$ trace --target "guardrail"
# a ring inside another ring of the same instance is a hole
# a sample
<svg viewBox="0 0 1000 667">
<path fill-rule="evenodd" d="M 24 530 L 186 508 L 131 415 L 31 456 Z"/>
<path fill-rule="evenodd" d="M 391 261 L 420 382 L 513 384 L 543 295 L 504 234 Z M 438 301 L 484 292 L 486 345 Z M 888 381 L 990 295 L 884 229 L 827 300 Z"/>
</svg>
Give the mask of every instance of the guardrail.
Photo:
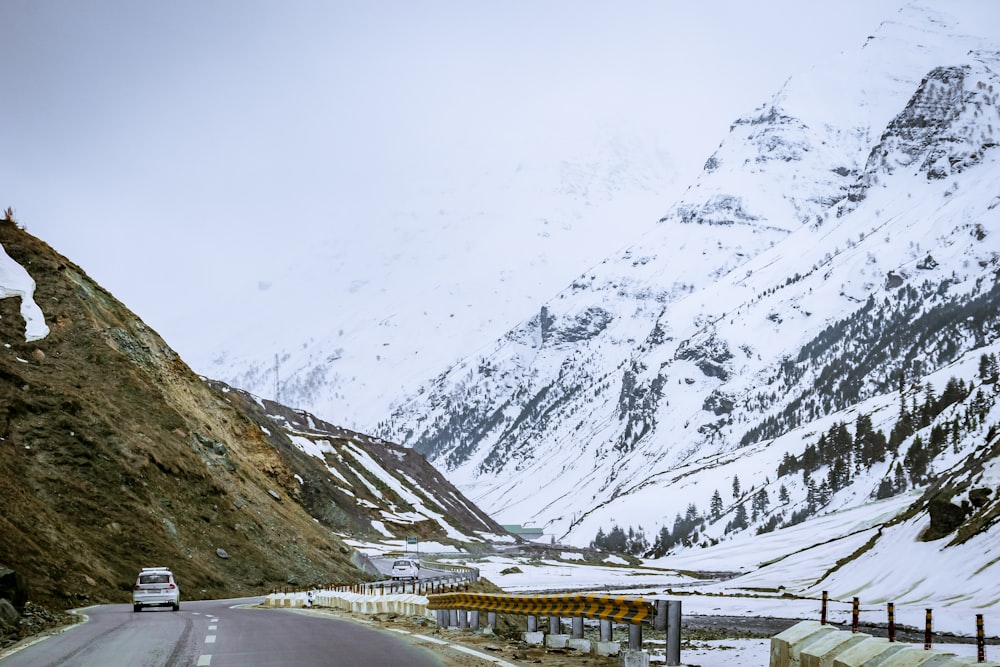
<svg viewBox="0 0 1000 667">
<path fill-rule="evenodd" d="M 497 628 L 496 614 L 525 615 L 527 630 L 523 638 L 530 644 L 544 644 L 550 648 L 573 648 L 583 652 L 621 656 L 623 666 L 648 665 L 649 656 L 642 649 L 642 625 L 666 632 L 666 665 L 680 665 L 681 604 L 680 600 L 653 600 L 641 597 L 595 593 L 515 594 L 469 592 L 469 584 L 479 580 L 480 572 L 476 568 L 432 562 L 423 569 L 445 572 L 441 575 L 408 582 L 387 581 L 276 589 L 265 599 L 265 605 L 272 607 L 301 607 L 322 606 L 369 614 L 387 612 L 435 618 L 439 627 L 479 630 L 481 613 L 485 611 L 490 628 Z M 584 620 L 597 621 L 600 639 L 596 643 L 584 638 Z M 628 647 L 624 650 L 621 643 L 612 639 L 615 624 L 628 626 Z M 539 618 L 548 618 L 548 632 L 539 631 Z M 571 633 L 563 633 L 563 619 L 571 620 Z"/>
<path fill-rule="evenodd" d="M 453 591 L 460 586 L 479 581 L 481 572 L 476 568 L 446 564 L 433 563 L 423 569 L 443 572 L 438 576 L 431 576 L 409 581 L 385 581 L 354 583 L 328 583 L 305 587 L 287 587 L 272 589 L 270 595 L 281 594 L 305 593 L 318 590 L 372 595 L 407 594 L 426 595 Z"/>
<path fill-rule="evenodd" d="M 495 627 L 497 613 L 527 616 L 526 643 L 544 644 L 551 648 L 571 648 L 606 655 L 619 654 L 621 644 L 612 641 L 613 623 L 627 624 L 629 636 L 627 653 L 622 655 L 622 665 L 629 664 L 634 653 L 638 664 L 643 664 L 642 637 L 643 623 L 667 632 L 666 665 L 680 665 L 680 636 L 681 602 L 677 600 L 649 600 L 644 598 L 596 593 L 538 594 L 510 594 L 455 592 L 428 595 L 427 609 L 436 612 L 438 626 L 478 629 L 480 612 L 488 613 L 488 625 Z M 595 646 L 584 637 L 584 619 L 598 620 L 600 627 L 600 639 Z M 538 631 L 538 617 L 548 617 L 549 634 Z M 562 618 L 570 618 L 572 622 L 572 635 L 562 633 Z"/>
<path fill-rule="evenodd" d="M 461 610 L 494 612 L 520 615 L 569 617 L 580 616 L 586 618 L 638 624 L 655 616 L 655 605 L 644 598 L 585 593 L 546 595 L 456 592 L 428 596 L 428 610 Z"/>
</svg>

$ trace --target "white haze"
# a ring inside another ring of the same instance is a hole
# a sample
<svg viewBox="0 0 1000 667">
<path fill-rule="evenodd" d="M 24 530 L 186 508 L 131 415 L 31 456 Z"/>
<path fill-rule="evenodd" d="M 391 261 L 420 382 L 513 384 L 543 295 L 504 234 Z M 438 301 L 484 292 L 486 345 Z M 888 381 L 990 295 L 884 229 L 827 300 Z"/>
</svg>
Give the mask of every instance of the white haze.
<svg viewBox="0 0 1000 667">
<path fill-rule="evenodd" d="M 154 5 L 125 2 L 14 2 L 0 4 L 5 104 L 0 107 L 0 196 L 30 231 L 73 260 L 150 324 L 200 373 L 244 382 L 259 395 L 274 396 L 274 355 L 290 359 L 278 376 L 290 379 L 308 362 L 293 355 L 332 359 L 341 378 L 340 395 L 298 405 L 346 426 L 369 427 L 383 417 L 391 401 L 527 317 L 582 270 L 631 241 L 669 207 L 737 117 L 766 99 L 788 76 L 859 45 L 900 3 L 896 0 L 839 3 L 645 2 L 458 3 L 182 2 Z"/>
</svg>

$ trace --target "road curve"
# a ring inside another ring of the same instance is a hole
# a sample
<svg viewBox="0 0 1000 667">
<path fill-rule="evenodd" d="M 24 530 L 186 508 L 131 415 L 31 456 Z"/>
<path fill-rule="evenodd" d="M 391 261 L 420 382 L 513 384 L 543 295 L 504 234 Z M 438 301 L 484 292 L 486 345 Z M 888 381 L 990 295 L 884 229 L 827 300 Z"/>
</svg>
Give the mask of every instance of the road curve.
<svg viewBox="0 0 1000 667">
<path fill-rule="evenodd" d="M 95 606 L 83 611 L 90 620 L 62 633 L 24 647 L 0 659 L 0 667 L 254 667 L 298 665 L 346 665 L 357 667 L 398 664 L 416 667 L 440 667 L 441 663 L 433 653 L 390 635 L 345 621 L 284 611 L 248 607 L 261 602 L 260 598 L 214 601 L 182 601 L 180 612 L 153 608 L 135 614 L 129 604 Z"/>
</svg>

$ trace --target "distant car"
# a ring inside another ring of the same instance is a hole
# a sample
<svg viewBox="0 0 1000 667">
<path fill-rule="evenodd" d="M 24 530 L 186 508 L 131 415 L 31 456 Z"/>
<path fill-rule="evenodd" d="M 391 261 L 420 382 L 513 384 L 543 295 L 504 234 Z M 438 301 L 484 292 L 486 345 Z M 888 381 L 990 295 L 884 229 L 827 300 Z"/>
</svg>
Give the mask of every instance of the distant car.
<svg viewBox="0 0 1000 667">
<path fill-rule="evenodd" d="M 179 610 L 180 596 L 180 590 L 171 571 L 165 567 L 142 568 L 137 578 L 132 594 L 133 612 L 140 612 L 143 607 L 162 606 L 170 606 L 174 612 Z"/>
<path fill-rule="evenodd" d="M 410 559 L 398 559 L 394 561 L 391 571 L 391 576 L 393 580 L 406 579 L 419 579 L 420 571 L 420 565 L 418 561 Z"/>
</svg>

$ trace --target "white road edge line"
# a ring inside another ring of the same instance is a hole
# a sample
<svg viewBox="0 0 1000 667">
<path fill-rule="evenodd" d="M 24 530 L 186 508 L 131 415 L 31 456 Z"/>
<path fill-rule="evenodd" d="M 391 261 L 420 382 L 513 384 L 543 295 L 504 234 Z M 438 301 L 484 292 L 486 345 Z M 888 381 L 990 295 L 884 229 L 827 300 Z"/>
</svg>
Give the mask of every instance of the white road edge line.
<svg viewBox="0 0 1000 667">
<path fill-rule="evenodd" d="M 393 628 L 386 628 L 389 630 L 396 633 L 408 635 L 419 640 L 440 645 L 445 645 L 452 649 L 487 661 L 503 667 L 517 667 L 516 665 L 490 655 L 465 646 L 425 635 L 416 634 L 405 630 Z"/>
<path fill-rule="evenodd" d="M 451 644 L 450 648 L 488 661 L 503 667 L 515 667 L 517 666 L 503 660 L 458 644 Z"/>
<path fill-rule="evenodd" d="M 5 650 L 0 650 L 0 661 L 23 650 L 48 639 L 51 637 L 59 635 L 89 622 L 90 618 L 84 611 L 94 608 L 100 605 L 91 605 L 86 607 L 67 610 L 67 613 L 73 614 L 81 617 L 81 620 L 70 625 L 61 626 L 29 639 L 24 640 Z"/>
</svg>

